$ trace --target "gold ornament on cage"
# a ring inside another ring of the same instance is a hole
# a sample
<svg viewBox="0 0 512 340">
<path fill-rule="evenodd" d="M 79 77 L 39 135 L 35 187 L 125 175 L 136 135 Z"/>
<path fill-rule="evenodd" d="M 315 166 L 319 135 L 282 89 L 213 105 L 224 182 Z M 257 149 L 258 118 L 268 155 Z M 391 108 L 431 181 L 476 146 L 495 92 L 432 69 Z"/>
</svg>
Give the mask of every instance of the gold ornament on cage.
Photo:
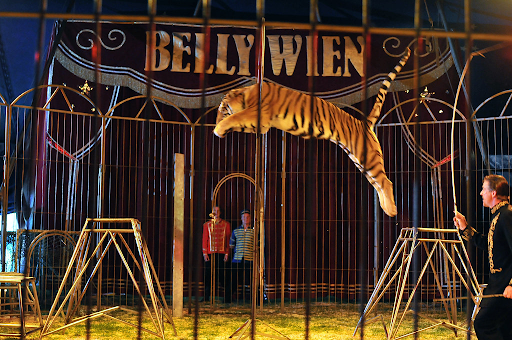
<svg viewBox="0 0 512 340">
<path fill-rule="evenodd" d="M 90 91 L 94 90 L 92 89 L 94 88 L 89 85 L 87 79 L 84 84 L 85 85 L 79 86 L 81 93 L 88 96 L 90 92 Z"/>
</svg>

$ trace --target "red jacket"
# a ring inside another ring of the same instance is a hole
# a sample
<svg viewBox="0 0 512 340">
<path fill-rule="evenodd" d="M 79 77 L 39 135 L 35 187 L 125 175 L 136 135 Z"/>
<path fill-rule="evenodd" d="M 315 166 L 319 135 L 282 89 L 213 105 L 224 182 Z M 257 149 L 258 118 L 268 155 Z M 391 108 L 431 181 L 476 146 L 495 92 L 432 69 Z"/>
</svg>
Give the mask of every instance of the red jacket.
<svg viewBox="0 0 512 340">
<path fill-rule="evenodd" d="M 203 224 L 202 251 L 204 256 L 206 254 L 216 253 L 229 254 L 229 241 L 231 234 L 231 228 L 230 223 L 222 219 L 218 218 L 214 226 L 213 221 L 209 221 Z"/>
</svg>

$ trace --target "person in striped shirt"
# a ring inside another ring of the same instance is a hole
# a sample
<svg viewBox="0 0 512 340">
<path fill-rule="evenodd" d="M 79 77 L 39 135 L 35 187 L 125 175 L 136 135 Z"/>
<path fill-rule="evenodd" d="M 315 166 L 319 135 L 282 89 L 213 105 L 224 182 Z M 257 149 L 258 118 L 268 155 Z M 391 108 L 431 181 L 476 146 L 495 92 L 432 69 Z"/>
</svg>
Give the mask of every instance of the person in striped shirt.
<svg viewBox="0 0 512 340">
<path fill-rule="evenodd" d="M 254 230 L 252 226 L 251 214 L 249 210 L 245 209 L 241 211 L 241 216 L 242 224 L 237 228 L 232 231 L 229 242 L 229 246 L 234 249 L 234 253 L 232 261 L 233 285 L 233 291 L 238 293 L 238 286 L 241 285 L 241 291 L 242 293 L 239 297 L 237 294 L 237 299 L 245 299 L 243 292 L 247 291 L 246 288 L 251 286 L 252 271 L 252 267 L 254 255 Z"/>
</svg>

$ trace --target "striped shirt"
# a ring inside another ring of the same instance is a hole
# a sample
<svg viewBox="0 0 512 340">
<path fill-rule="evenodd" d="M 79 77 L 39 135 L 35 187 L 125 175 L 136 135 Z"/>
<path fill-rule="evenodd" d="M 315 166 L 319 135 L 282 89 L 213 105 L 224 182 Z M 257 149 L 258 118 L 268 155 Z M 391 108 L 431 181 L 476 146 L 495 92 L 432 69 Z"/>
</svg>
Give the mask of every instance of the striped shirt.
<svg viewBox="0 0 512 340">
<path fill-rule="evenodd" d="M 231 236 L 229 243 L 229 246 L 234 249 L 233 263 L 239 263 L 244 260 L 249 261 L 253 261 L 254 255 L 254 229 L 250 228 L 246 230 L 244 229 L 243 225 L 232 231 Z"/>
</svg>

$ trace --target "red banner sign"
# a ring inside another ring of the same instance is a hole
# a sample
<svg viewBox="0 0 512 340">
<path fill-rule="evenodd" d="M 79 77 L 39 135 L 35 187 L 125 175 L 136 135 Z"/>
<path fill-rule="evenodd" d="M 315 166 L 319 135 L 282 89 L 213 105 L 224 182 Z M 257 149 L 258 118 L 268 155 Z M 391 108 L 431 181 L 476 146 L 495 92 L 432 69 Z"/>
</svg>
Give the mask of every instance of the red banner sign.
<svg viewBox="0 0 512 340">
<path fill-rule="evenodd" d="M 227 90 L 255 83 L 256 70 L 256 28 L 215 26 L 210 29 L 209 63 L 205 66 L 205 43 L 207 39 L 201 26 L 169 24 L 157 24 L 155 30 L 151 31 L 147 23 L 101 23 L 101 37 L 96 34 L 97 24 L 90 22 L 68 22 L 56 55 L 56 60 L 74 74 L 91 82 L 95 81 L 107 85 L 117 85 L 126 86 L 141 94 L 146 94 L 149 76 L 153 87 L 152 94 L 170 101 L 183 108 L 197 108 L 201 106 L 201 89 L 200 76 L 204 69 L 208 76 L 205 90 L 207 107 L 217 105 Z M 362 81 L 365 71 L 363 67 L 365 51 L 368 47 L 361 35 L 321 31 L 318 36 L 318 47 L 316 53 L 316 70 L 312 70 L 311 60 L 313 55 L 312 40 L 307 30 L 279 29 L 266 29 L 264 65 L 264 77 L 266 81 L 274 82 L 299 91 L 308 91 L 308 77 L 315 75 L 315 95 L 338 104 L 353 104 L 363 100 Z M 366 76 L 369 96 L 376 94 L 382 80 L 394 67 L 407 47 L 415 48 L 412 37 L 372 36 Z M 426 85 L 438 78 L 453 65 L 447 42 L 433 38 L 421 40 L 425 52 L 420 55 L 420 86 Z M 409 63 L 392 84 L 391 91 L 412 89 L 413 63 Z M 95 80 L 96 66 L 101 79 Z"/>
</svg>

